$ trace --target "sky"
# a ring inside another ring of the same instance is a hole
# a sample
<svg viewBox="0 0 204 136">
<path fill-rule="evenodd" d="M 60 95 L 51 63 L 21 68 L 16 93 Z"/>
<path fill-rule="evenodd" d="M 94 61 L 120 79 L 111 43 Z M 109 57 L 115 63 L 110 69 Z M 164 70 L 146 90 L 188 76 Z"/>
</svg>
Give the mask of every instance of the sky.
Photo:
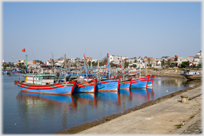
<svg viewBox="0 0 204 136">
<path fill-rule="evenodd" d="M 16 62 L 16 60 L 25 59 L 25 55 L 28 55 L 28 60 L 34 60 L 36 59 L 44 61 L 48 60 L 53 57 L 57 59 L 64 56 L 65 53 L 67 58 L 82 58 L 84 53 L 86 57 L 91 57 L 94 59 L 102 59 L 107 56 L 105 54 L 124 56 L 132 58 L 142 56 L 160 58 L 163 56 L 172 56 L 177 55 L 181 57 L 195 56 L 202 48 L 201 41 L 202 40 L 201 35 L 201 10 L 202 2 L 2 2 L 2 54 L 3 52 L 2 59 L 6 62 Z M 24 47 L 27 52 L 21 52 Z"/>
</svg>

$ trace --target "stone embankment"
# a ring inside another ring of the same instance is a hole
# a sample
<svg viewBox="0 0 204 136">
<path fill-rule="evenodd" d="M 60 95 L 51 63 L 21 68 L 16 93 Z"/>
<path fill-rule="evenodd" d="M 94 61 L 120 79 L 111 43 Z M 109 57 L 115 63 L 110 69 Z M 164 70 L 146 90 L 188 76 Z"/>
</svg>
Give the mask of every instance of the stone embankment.
<svg viewBox="0 0 204 136">
<path fill-rule="evenodd" d="M 201 132 L 201 115 L 202 93 L 202 89 L 201 84 L 196 85 L 196 86 L 184 89 L 168 95 L 159 98 L 155 100 L 150 101 L 139 106 L 134 107 L 123 112 L 123 113 L 111 115 L 112 116 L 104 117 L 103 119 L 71 128 L 70 129 L 58 132 L 58 134 L 74 134 L 78 133 L 79 134 L 180 134 L 185 133 L 192 134 Z M 186 95 L 189 99 L 187 103 L 182 103 L 180 95 Z"/>
<path fill-rule="evenodd" d="M 201 113 L 202 97 L 201 93 L 202 87 L 198 87 L 183 93 L 181 95 L 185 95 L 192 99 L 187 101 L 187 103 L 183 103 L 182 104 L 180 94 L 165 100 L 161 102 L 139 110 L 137 110 L 107 122 L 96 126 L 78 133 L 79 134 L 190 134 L 201 133 Z"/>
<path fill-rule="evenodd" d="M 175 69 L 171 68 L 173 69 L 147 69 L 147 74 L 154 75 L 158 77 L 159 76 L 173 77 L 180 78 L 186 78 L 181 74 L 184 74 L 184 70 L 182 69 Z M 146 69 L 142 69 L 141 71 L 141 75 L 145 75 L 146 73 Z M 203 72 L 200 70 L 191 70 L 194 71 L 199 71 L 201 73 Z"/>
</svg>

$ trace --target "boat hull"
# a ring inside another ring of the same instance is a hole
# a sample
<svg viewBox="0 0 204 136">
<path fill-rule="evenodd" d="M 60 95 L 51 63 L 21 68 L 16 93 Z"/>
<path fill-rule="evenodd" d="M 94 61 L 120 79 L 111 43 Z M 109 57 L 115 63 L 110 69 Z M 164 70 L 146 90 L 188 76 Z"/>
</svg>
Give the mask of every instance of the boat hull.
<svg viewBox="0 0 204 136">
<path fill-rule="evenodd" d="M 202 76 L 200 75 L 184 75 L 186 79 L 191 80 L 201 80 Z"/>
<path fill-rule="evenodd" d="M 86 82 L 82 83 L 76 85 L 76 88 L 75 88 L 73 93 L 94 93 L 95 91 L 97 80 L 98 79 L 94 79 L 94 80 L 90 82 Z"/>
<path fill-rule="evenodd" d="M 147 76 L 142 78 L 132 79 L 131 84 L 131 88 L 146 88 L 148 83 L 149 75 Z"/>
<path fill-rule="evenodd" d="M 97 82 L 96 89 L 98 92 L 117 92 L 119 88 L 120 78 L 120 77 L 117 79 L 109 79 L 102 81 Z"/>
<path fill-rule="evenodd" d="M 22 92 L 36 93 L 40 94 L 44 94 L 59 95 L 68 95 L 72 94 L 76 84 L 76 81 L 70 82 L 61 83 L 50 85 L 35 85 L 27 84 L 16 81 L 15 82 L 21 91 Z"/>
<path fill-rule="evenodd" d="M 132 77 L 131 80 L 123 81 L 120 82 L 119 89 L 122 90 L 129 90 L 130 88 Z"/>
<path fill-rule="evenodd" d="M 148 87 L 152 87 L 153 85 L 154 80 L 155 76 L 155 75 L 151 77 L 149 77 L 147 88 Z"/>
</svg>

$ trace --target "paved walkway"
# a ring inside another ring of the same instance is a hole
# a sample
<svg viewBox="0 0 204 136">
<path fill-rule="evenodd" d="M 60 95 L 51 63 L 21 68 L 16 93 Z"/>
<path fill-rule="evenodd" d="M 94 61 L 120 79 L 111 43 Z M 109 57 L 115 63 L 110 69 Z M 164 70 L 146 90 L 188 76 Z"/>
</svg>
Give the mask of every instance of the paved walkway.
<svg viewBox="0 0 204 136">
<path fill-rule="evenodd" d="M 140 110 L 135 111 L 117 118 L 103 124 L 99 125 L 78 133 L 79 134 L 180 134 L 189 133 L 188 130 L 189 130 L 188 126 L 190 126 L 194 124 L 194 126 L 198 126 L 199 122 L 199 120 L 202 120 L 201 114 L 202 96 L 202 95 L 195 98 L 191 100 L 186 103 L 181 103 L 181 99 L 180 95 L 177 95 L 177 96 L 170 98 L 159 103 L 145 108 Z M 189 92 L 182 93 L 188 96 L 189 98 L 195 96 L 199 94 L 201 94 L 202 89 L 202 86 L 199 87 L 188 91 Z M 178 125 L 184 123 L 184 127 L 183 125 L 182 128 L 178 129 L 177 128 Z M 199 131 L 199 129 L 201 130 L 201 124 L 199 128 L 195 128 Z"/>
</svg>

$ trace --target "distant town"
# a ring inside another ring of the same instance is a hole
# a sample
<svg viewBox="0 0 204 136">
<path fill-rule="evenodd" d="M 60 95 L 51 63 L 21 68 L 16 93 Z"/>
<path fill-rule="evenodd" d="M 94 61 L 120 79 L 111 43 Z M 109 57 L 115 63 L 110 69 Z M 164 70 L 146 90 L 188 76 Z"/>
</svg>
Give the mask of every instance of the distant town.
<svg viewBox="0 0 204 136">
<path fill-rule="evenodd" d="M 132 57 L 134 58 L 125 57 L 117 55 L 110 55 L 110 62 L 111 68 L 117 68 L 121 67 L 124 68 L 134 68 L 138 69 L 139 68 L 172 68 L 176 67 L 179 68 L 201 68 L 202 62 L 202 51 L 198 51 L 200 52 L 195 53 L 195 56 L 182 57 L 177 55 L 173 56 L 163 56 L 160 58 L 155 58 L 146 56 L 142 58 L 143 57 Z M 70 65 L 71 69 L 79 69 L 84 67 L 84 59 L 86 60 L 88 69 L 89 68 L 107 68 L 107 62 L 108 60 L 106 56 L 101 60 L 97 59 L 93 59 L 92 57 L 84 57 L 83 59 L 77 58 L 70 58 L 66 59 L 68 65 L 70 60 Z M 56 68 L 64 68 L 64 58 L 62 57 L 57 59 L 51 58 L 50 59 L 46 61 L 36 60 L 28 60 L 27 63 L 27 69 L 31 69 L 29 70 L 43 68 L 47 69 Z M 9 70 L 15 68 L 25 69 L 26 62 L 25 58 L 24 60 L 18 60 L 15 62 L 2 62 L 2 70 Z"/>
</svg>

